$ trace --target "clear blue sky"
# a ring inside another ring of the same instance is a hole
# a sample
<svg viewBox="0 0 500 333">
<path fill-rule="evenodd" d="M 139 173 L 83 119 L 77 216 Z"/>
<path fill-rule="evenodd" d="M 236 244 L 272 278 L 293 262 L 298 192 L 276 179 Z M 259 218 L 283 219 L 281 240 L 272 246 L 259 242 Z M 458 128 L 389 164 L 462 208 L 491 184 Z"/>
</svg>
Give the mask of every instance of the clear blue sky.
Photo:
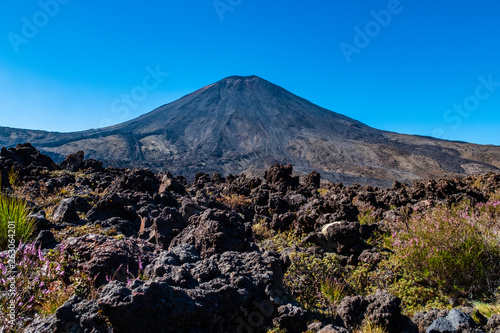
<svg viewBox="0 0 500 333">
<path fill-rule="evenodd" d="M 366 1 L 355 0 L 281 1 L 256 0 L 180 1 L 131 1 L 59 0 L 57 9 L 54 0 L 31 1 L 4 0 L 0 4 L 0 126 L 62 131 L 82 130 L 118 123 L 138 116 L 206 85 L 230 75 L 258 75 L 324 107 L 356 119 L 377 128 L 409 134 L 432 135 L 450 139 L 500 145 L 500 83 L 500 45 L 500 4 L 497 0 L 455 1 L 416 0 Z M 157 83 L 148 73 L 155 70 L 162 72 Z M 133 98 L 125 105 L 123 98 L 134 93 Z M 373 13 L 381 13 L 377 24 Z"/>
</svg>

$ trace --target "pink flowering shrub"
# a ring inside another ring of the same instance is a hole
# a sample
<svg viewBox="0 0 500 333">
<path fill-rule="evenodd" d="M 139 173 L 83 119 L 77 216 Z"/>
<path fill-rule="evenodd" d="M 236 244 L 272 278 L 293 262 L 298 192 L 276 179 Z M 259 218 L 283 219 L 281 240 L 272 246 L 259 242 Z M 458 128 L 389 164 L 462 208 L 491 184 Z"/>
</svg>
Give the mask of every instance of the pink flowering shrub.
<svg viewBox="0 0 500 333">
<path fill-rule="evenodd" d="M 11 252 L 5 251 L 0 253 L 0 289 L 2 293 L 2 297 L 0 300 L 0 326 L 13 328 L 23 327 L 27 318 L 31 316 L 35 312 L 39 312 L 47 314 L 47 303 L 54 303 L 54 295 L 69 294 L 64 292 L 67 291 L 63 281 L 65 270 L 61 263 L 64 261 L 60 252 L 52 252 L 48 255 L 44 255 L 41 250 L 36 248 L 34 244 L 22 244 L 21 242 L 16 252 Z M 60 299 L 58 303 L 64 302 L 68 298 Z"/>
<path fill-rule="evenodd" d="M 392 248 L 405 270 L 425 278 L 430 284 L 438 287 L 443 291 L 463 297 L 473 297 L 491 295 L 500 285 L 500 201 L 491 201 L 485 204 L 479 204 L 474 207 L 465 204 L 451 208 L 444 207 L 436 208 L 423 214 L 416 214 L 410 217 L 406 230 L 392 234 Z"/>
</svg>

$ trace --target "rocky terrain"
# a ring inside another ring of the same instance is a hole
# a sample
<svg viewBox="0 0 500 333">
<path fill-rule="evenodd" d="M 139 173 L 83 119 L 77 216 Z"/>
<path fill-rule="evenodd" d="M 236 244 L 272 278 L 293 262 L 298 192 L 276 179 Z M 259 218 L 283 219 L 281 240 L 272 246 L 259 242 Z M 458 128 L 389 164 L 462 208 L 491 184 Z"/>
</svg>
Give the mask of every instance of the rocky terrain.
<svg viewBox="0 0 500 333">
<path fill-rule="evenodd" d="M 59 163 L 69 154 L 79 150 L 85 151 L 88 157 L 100 160 L 108 165 L 131 168 L 144 167 L 159 173 L 167 169 L 173 174 L 186 176 L 191 182 L 197 172 L 230 174 L 242 173 L 260 175 L 270 166 L 276 164 L 292 164 L 297 173 L 305 175 L 313 171 L 319 171 L 326 180 L 348 184 L 354 183 L 389 186 L 394 179 L 405 182 L 421 179 L 451 177 L 498 171 L 500 167 L 500 148 L 440 140 L 424 137 L 404 135 L 377 130 L 355 120 L 316 105 L 256 76 L 243 77 L 235 76 L 219 81 L 138 118 L 112 127 L 72 133 L 58 133 L 7 128 L 0 127 L 0 146 L 12 147 L 21 142 L 30 142 Z"/>
<path fill-rule="evenodd" d="M 8 195 L 24 197 L 31 207 L 37 230 L 33 233 L 34 246 L 22 245 L 18 255 L 33 253 L 33 261 L 49 258 L 55 262 L 45 270 L 58 270 L 45 294 L 34 294 L 33 307 L 19 311 L 16 328 L 7 325 L 3 314 L 4 331 L 33 332 L 301 332 L 362 332 L 358 329 L 367 323 L 390 332 L 500 332 L 500 310 L 488 318 L 472 308 L 465 297 L 436 309 L 427 308 L 411 312 L 407 301 L 382 288 L 361 294 L 346 289 L 331 309 L 323 304 L 311 305 L 300 289 L 315 281 L 305 279 L 294 286 L 294 280 L 308 275 L 309 271 L 302 272 L 297 258 L 304 257 L 308 261 L 321 263 L 334 258 L 336 264 L 327 273 L 337 270 L 376 267 L 391 250 L 373 240 L 413 212 L 424 212 L 439 205 L 451 206 L 460 202 L 485 203 L 500 190 L 500 174 L 490 173 L 479 176 L 422 181 L 405 184 L 396 182 L 388 188 L 322 182 L 320 173 L 312 172 L 302 179 L 295 175 L 291 165 L 272 165 L 261 177 L 197 173 L 193 182 L 167 172 L 155 173 L 147 169 L 119 169 L 85 157 L 83 152 L 73 153 L 58 164 L 28 144 L 0 151 L 1 190 Z M 32 262 L 30 271 L 36 271 Z"/>
</svg>

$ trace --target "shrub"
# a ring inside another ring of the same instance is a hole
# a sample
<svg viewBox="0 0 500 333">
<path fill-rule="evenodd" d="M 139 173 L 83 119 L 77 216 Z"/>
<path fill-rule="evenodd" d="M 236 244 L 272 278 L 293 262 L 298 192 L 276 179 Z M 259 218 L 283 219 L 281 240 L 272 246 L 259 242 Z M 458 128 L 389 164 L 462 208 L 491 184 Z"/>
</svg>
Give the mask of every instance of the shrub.
<svg viewBox="0 0 500 333">
<path fill-rule="evenodd" d="M 266 239 L 259 244 L 262 250 L 267 251 L 273 251 L 282 252 L 284 249 L 298 246 L 308 248 L 314 245 L 310 243 L 305 243 L 301 240 L 307 235 L 303 234 L 298 234 L 293 230 L 287 230 L 289 231 L 275 233 L 272 237 Z M 270 229 L 269 233 L 272 233 L 274 230 Z M 256 232 L 254 228 L 254 233 Z"/>
<path fill-rule="evenodd" d="M 404 270 L 411 276 L 421 276 L 445 292 L 462 297 L 477 297 L 492 293 L 500 284 L 500 251 L 499 232 L 500 202 L 495 201 L 473 207 L 465 204 L 453 208 L 439 207 L 423 214 L 411 216 L 408 222 L 408 229 L 394 234 L 392 246 Z"/>
<path fill-rule="evenodd" d="M 267 333 L 287 333 L 287 331 L 283 329 L 281 329 L 278 325 L 277 327 L 269 328 L 267 331 Z"/>
<path fill-rule="evenodd" d="M 358 215 L 358 220 L 362 225 L 365 224 L 370 225 L 376 223 L 380 221 L 380 218 L 375 209 L 375 208 L 368 206 L 360 206 L 358 208 L 360 212 Z"/>
<path fill-rule="evenodd" d="M 474 308 L 484 315 L 488 318 L 490 318 L 493 314 L 497 314 L 500 315 L 500 303 L 494 304 L 490 304 L 482 302 L 474 302 Z"/>
<path fill-rule="evenodd" d="M 20 241 L 25 242 L 30 239 L 35 229 L 35 223 L 33 219 L 29 217 L 31 211 L 28 207 L 26 201 L 15 197 L 10 197 L 0 192 L 0 250 L 7 250 L 9 239 L 9 232 L 11 232 L 10 236 L 15 240 L 16 246 Z M 12 236 L 12 229 L 16 233 Z"/>
<path fill-rule="evenodd" d="M 381 326 L 373 324 L 372 322 L 368 320 L 364 320 L 362 326 L 355 330 L 354 329 L 354 333 L 386 333 L 387 331 L 386 329 Z"/>
<path fill-rule="evenodd" d="M 335 278 L 333 279 L 328 279 L 321 284 L 320 289 L 321 293 L 326 300 L 329 304 L 331 313 L 333 316 L 336 312 L 336 309 L 342 300 L 346 296 L 346 286 Z"/>
<path fill-rule="evenodd" d="M 18 186 L 19 180 L 19 172 L 14 169 L 13 165 L 8 174 L 10 186 L 14 187 Z"/>
<path fill-rule="evenodd" d="M 320 196 L 325 197 L 329 191 L 328 189 L 320 188 L 321 189 L 317 189 L 317 193 L 318 192 Z"/>
<path fill-rule="evenodd" d="M 245 207 L 251 204 L 251 199 L 244 196 L 245 195 L 240 195 L 230 194 L 232 195 L 224 196 L 216 199 L 219 201 L 219 202 L 233 209 L 237 209 L 243 207 Z"/>
<path fill-rule="evenodd" d="M 260 221 L 253 225 L 252 224 L 252 229 L 254 237 L 258 240 L 263 240 L 271 238 L 274 234 L 274 231 L 267 225 L 265 220 L 261 219 Z"/>
<path fill-rule="evenodd" d="M 341 276 L 342 267 L 339 260 L 338 256 L 334 254 L 326 254 L 321 258 L 315 256 L 309 253 L 299 252 L 290 254 L 291 264 L 288 270 L 285 274 L 284 281 L 284 285 L 287 291 L 296 298 L 297 301 L 307 309 L 312 309 L 317 308 L 326 310 L 329 306 L 328 300 L 321 290 L 324 283 L 334 276 Z"/>
<path fill-rule="evenodd" d="M 20 244 L 19 248 L 14 253 L 4 252 L 0 254 L 0 289 L 7 291 L 6 296 L 0 299 L 0 312 L 3 316 L 0 319 L 0 324 L 6 327 L 12 328 L 14 323 L 17 327 L 23 326 L 27 318 L 37 311 L 47 316 L 68 299 L 70 295 L 63 283 L 63 277 L 65 270 L 61 262 L 63 261 L 60 253 L 56 253 L 46 256 L 32 244 Z M 14 306 L 16 323 L 8 320 L 9 306 L 12 302 Z M 11 262 L 15 257 L 15 263 Z"/>
</svg>

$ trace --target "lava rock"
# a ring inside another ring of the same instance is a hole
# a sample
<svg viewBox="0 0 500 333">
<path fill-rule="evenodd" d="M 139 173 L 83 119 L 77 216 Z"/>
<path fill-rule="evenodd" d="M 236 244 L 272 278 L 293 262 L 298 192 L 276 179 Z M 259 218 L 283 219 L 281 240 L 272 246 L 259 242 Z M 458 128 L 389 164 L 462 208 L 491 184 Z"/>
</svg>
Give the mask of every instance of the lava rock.
<svg viewBox="0 0 500 333">
<path fill-rule="evenodd" d="M 318 172 L 314 171 L 313 171 L 305 178 L 305 182 L 306 186 L 314 189 L 318 189 L 320 187 L 321 181 L 321 176 Z"/>
<path fill-rule="evenodd" d="M 357 256 L 367 249 L 372 248 L 364 240 L 370 233 L 363 232 L 363 229 L 359 222 L 355 222 L 335 221 L 324 226 L 321 232 L 312 232 L 303 240 L 306 242 L 310 242 L 320 246 L 328 252 L 335 252 L 339 254 L 346 255 L 356 254 Z"/>
<path fill-rule="evenodd" d="M 484 332 L 480 330 L 475 330 L 478 326 L 469 314 L 465 313 L 459 309 L 452 309 L 446 317 L 441 317 L 437 319 L 426 329 L 426 333 L 448 333 L 471 332 Z"/>
<path fill-rule="evenodd" d="M 25 167 L 29 167 L 33 168 L 36 166 L 47 168 L 50 171 L 54 171 L 59 170 L 58 166 L 51 158 L 46 155 L 42 154 L 35 148 L 29 143 L 19 144 L 14 148 L 7 149 L 3 148 L 0 153 L 0 158 L 5 160 L 10 159 L 19 163 Z"/>
<path fill-rule="evenodd" d="M 95 279 L 95 285 L 99 287 L 111 280 L 126 281 L 134 278 L 138 276 L 140 270 L 144 270 L 145 266 L 153 261 L 155 255 L 159 253 L 159 249 L 153 245 L 142 241 L 131 239 L 118 240 L 114 238 L 101 235 L 90 234 L 80 237 L 75 237 L 64 240 L 58 247 L 64 249 L 64 251 L 71 255 L 77 253 L 82 258 L 77 267 L 87 272 Z"/>
<path fill-rule="evenodd" d="M 60 203 L 56 208 L 53 213 L 52 219 L 56 222 L 60 223 L 61 222 L 69 222 L 73 223 L 78 222 L 80 218 L 77 211 L 77 207 L 74 198 L 69 198 L 67 199 L 63 199 Z"/>
<path fill-rule="evenodd" d="M 173 266 L 183 270 L 192 283 L 181 287 L 172 280 L 168 281 L 160 278 L 153 278 L 147 281 L 136 280 L 129 285 L 116 281 L 112 281 L 101 289 L 94 300 L 88 301 L 77 298 L 72 298 L 56 311 L 55 315 L 39 319 L 27 328 L 27 332 L 39 332 L 43 333 L 57 331 L 72 323 L 75 329 L 84 332 L 171 332 L 197 333 L 208 332 L 242 332 L 244 327 L 254 327 L 248 323 L 252 321 L 245 309 L 254 307 L 254 303 L 260 304 L 268 302 L 274 289 L 281 284 L 282 274 L 277 257 L 270 253 L 248 252 L 250 253 L 227 252 L 193 263 L 187 263 L 177 266 L 165 262 L 166 270 Z M 270 317 L 263 317 L 260 328 L 263 329 L 271 323 Z M 106 318 L 107 327 L 101 323 L 101 318 Z"/>
<path fill-rule="evenodd" d="M 335 326 L 330 324 L 324 327 L 320 330 L 319 329 L 318 333 L 348 333 L 350 332 L 346 329 L 342 327 Z"/>
<path fill-rule="evenodd" d="M 252 241 L 252 232 L 250 226 L 244 223 L 240 216 L 234 213 L 215 209 L 209 209 L 200 214 L 190 217 L 190 224 L 177 236 L 172 240 L 170 248 L 182 244 L 193 244 L 203 257 L 209 256 L 218 253 L 222 253 L 226 251 L 246 251 L 256 248 Z"/>
<path fill-rule="evenodd" d="M 97 173 L 95 172 L 100 172 L 104 171 L 103 163 L 94 159 L 87 159 L 86 161 L 85 159 L 80 167 L 80 169 L 85 171 L 88 172 L 92 172 Z"/>
<path fill-rule="evenodd" d="M 119 193 L 127 191 L 127 190 L 135 192 L 158 192 L 160 184 L 154 173 L 150 170 L 146 169 L 127 169 L 125 173 L 116 180 L 107 190 L 108 193 Z"/>
<path fill-rule="evenodd" d="M 79 170 L 83 164 L 84 158 L 84 153 L 83 151 L 79 151 L 73 154 L 70 154 L 66 157 L 64 161 L 60 163 L 60 168 L 75 172 Z"/>
<path fill-rule="evenodd" d="M 47 230 L 42 230 L 38 235 L 35 240 L 34 243 L 35 243 L 35 247 L 43 249 L 52 249 L 56 247 L 58 243 L 54 237 L 53 233 L 51 231 Z"/>
<path fill-rule="evenodd" d="M 50 333 L 54 332 L 69 333 L 100 332 L 104 333 L 110 331 L 105 317 L 100 314 L 97 302 L 85 300 L 78 296 L 72 296 L 67 302 L 57 309 L 55 313 L 45 318 L 40 316 L 23 331 L 26 333 Z"/>
<path fill-rule="evenodd" d="M 357 296 L 344 298 L 338 307 L 337 311 L 346 328 L 353 329 L 361 325 L 364 320 L 368 320 L 374 324 L 386 328 L 389 333 L 412 332 L 417 332 L 416 326 L 412 325 L 409 319 L 401 314 L 401 307 L 400 309 L 401 300 L 387 291 L 377 290 L 376 294 L 365 297 Z"/>
<path fill-rule="evenodd" d="M 273 324 L 280 327 L 281 329 L 285 329 L 287 333 L 302 333 L 308 329 L 307 323 L 308 319 L 308 316 L 305 310 L 299 307 L 290 304 L 279 306 L 277 316 L 273 320 Z"/>
<path fill-rule="evenodd" d="M 141 224 L 139 232 L 139 237 L 153 243 L 157 244 L 165 249 L 167 249 L 172 239 L 178 235 L 187 225 L 183 217 L 178 210 L 178 209 L 167 207 L 156 217 L 145 216 L 141 216 Z"/>
<path fill-rule="evenodd" d="M 275 186 L 279 188 L 282 192 L 286 192 L 287 188 L 295 189 L 299 184 L 299 177 L 295 176 L 292 176 L 293 170 L 293 166 L 289 165 L 284 166 L 279 164 L 275 164 L 268 169 L 265 173 L 264 177 L 267 183 Z"/>
<path fill-rule="evenodd" d="M 170 191 L 181 195 L 185 195 L 186 194 L 186 190 L 185 188 L 180 182 L 173 178 L 169 178 L 167 175 L 163 177 L 162 182 L 160 186 L 159 191 L 160 194 L 165 192 L 166 191 Z"/>
<path fill-rule="evenodd" d="M 488 320 L 485 328 L 489 331 L 488 332 L 496 333 L 500 333 L 500 315 L 498 314 L 493 314 Z"/>
</svg>

